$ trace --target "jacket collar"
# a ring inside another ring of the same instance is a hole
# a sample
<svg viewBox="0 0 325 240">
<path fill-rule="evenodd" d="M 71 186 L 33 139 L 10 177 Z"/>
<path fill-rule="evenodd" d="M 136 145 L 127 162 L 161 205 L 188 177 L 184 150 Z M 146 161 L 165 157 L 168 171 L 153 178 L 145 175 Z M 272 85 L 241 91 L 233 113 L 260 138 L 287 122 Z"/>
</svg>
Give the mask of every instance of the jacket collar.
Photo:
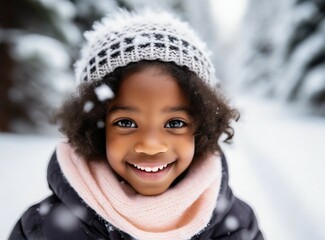
<svg viewBox="0 0 325 240">
<path fill-rule="evenodd" d="M 89 207 L 85 204 L 75 191 L 69 184 L 65 178 L 62 172 L 58 163 L 57 158 L 56 152 L 54 152 L 50 160 L 47 171 L 47 179 L 49 187 L 52 191 L 60 200 L 63 203 L 85 224 L 95 229 L 102 235 L 107 237 L 107 230 L 104 221 L 100 219 L 100 217 Z M 79 211 L 75 211 L 76 208 Z"/>
</svg>

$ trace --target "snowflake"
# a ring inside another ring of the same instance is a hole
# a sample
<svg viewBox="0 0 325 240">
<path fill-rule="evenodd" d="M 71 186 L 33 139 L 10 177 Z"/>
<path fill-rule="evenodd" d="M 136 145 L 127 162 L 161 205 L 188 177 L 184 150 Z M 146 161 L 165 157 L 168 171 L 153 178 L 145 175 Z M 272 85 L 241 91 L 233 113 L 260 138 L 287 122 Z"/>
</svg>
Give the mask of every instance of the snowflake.
<svg viewBox="0 0 325 240">
<path fill-rule="evenodd" d="M 104 101 L 108 99 L 110 99 L 114 97 L 114 93 L 112 91 L 108 86 L 103 84 L 104 85 L 98 86 L 100 87 L 95 88 L 95 91 L 94 89 L 96 96 L 97 94 L 97 98 L 101 101 Z"/>
<path fill-rule="evenodd" d="M 91 111 L 93 109 L 94 105 L 95 104 L 91 101 L 86 101 L 83 108 L 83 111 L 87 113 Z"/>
<path fill-rule="evenodd" d="M 48 214 L 51 209 L 52 205 L 48 204 L 50 203 L 42 202 L 44 203 L 41 203 L 38 209 L 37 209 L 40 215 L 43 216 L 47 214 Z"/>
<path fill-rule="evenodd" d="M 226 227 L 230 230 L 234 230 L 238 228 L 239 224 L 239 223 L 236 217 L 232 216 L 228 216 L 226 219 L 225 223 Z"/>
</svg>

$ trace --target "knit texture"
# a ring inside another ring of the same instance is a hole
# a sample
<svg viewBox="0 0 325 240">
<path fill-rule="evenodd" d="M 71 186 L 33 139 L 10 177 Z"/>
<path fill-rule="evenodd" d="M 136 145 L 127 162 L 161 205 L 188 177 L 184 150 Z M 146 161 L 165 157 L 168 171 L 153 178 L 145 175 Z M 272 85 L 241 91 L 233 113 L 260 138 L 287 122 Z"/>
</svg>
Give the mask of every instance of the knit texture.
<svg viewBox="0 0 325 240">
<path fill-rule="evenodd" d="M 63 173 L 69 183 L 84 201 L 104 219 L 117 228 L 140 240 L 148 239 L 165 240 L 181 240 L 189 239 L 203 230 L 208 224 L 215 209 L 221 182 L 221 163 L 219 155 L 213 155 L 208 158 L 193 162 L 186 177 L 175 186 L 162 194 L 155 196 L 144 196 L 135 192 L 131 186 L 124 182 L 119 182 L 115 176 L 112 170 L 106 161 L 87 161 L 76 154 L 71 146 L 67 143 L 60 143 L 57 147 L 58 162 Z"/>
<path fill-rule="evenodd" d="M 180 66 L 185 66 L 198 75 L 205 82 L 214 87 L 219 82 L 215 77 L 215 70 L 212 64 L 207 50 L 205 44 L 197 36 L 187 23 L 181 21 L 173 15 L 165 12 L 161 13 L 146 11 L 137 14 L 124 11 L 118 11 L 117 13 L 108 16 L 93 25 L 93 30 L 85 33 L 86 40 L 86 44 L 81 51 L 81 56 L 75 65 L 75 70 L 76 78 L 78 83 L 100 80 L 106 75 L 114 71 L 116 68 L 125 66 L 132 62 L 137 62 L 143 60 L 158 60 L 166 62 L 173 62 Z"/>
</svg>

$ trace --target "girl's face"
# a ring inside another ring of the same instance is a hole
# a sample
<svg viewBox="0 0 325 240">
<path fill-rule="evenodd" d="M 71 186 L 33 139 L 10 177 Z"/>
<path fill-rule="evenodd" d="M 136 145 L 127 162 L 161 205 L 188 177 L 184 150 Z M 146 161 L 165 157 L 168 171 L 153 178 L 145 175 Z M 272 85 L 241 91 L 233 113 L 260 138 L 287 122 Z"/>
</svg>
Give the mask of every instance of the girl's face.
<svg viewBox="0 0 325 240">
<path fill-rule="evenodd" d="M 110 105 L 106 119 L 106 153 L 110 165 L 116 173 L 126 181 L 139 193 L 145 195 L 157 195 L 162 193 L 168 189 L 177 177 L 187 169 L 193 159 L 194 153 L 194 128 L 192 125 L 192 120 L 188 112 L 189 104 L 186 98 L 174 78 L 163 72 L 157 67 L 147 67 L 142 70 L 129 75 L 124 79 L 116 96 Z"/>
</svg>

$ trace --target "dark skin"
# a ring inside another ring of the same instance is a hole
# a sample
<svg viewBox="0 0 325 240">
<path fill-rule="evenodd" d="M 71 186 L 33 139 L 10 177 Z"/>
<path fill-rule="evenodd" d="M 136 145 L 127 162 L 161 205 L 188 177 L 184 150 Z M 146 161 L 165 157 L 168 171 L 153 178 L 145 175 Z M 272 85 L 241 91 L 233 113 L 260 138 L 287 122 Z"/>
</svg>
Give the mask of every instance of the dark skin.
<svg viewBox="0 0 325 240">
<path fill-rule="evenodd" d="M 216 151 L 221 151 L 219 144 L 220 137 L 223 133 L 225 136 L 224 142 L 230 142 L 234 134 L 234 132 L 230 124 L 234 120 L 238 120 L 239 114 L 236 109 L 229 106 L 227 101 L 222 94 L 221 88 L 212 89 L 208 86 L 194 73 L 189 70 L 185 67 L 181 67 L 171 62 L 149 61 L 143 61 L 132 63 L 124 67 L 118 68 L 101 80 L 82 84 L 79 88 L 78 94 L 70 97 L 56 114 L 56 120 L 60 125 L 60 131 L 67 136 L 70 144 L 75 148 L 77 153 L 90 161 L 97 159 L 106 160 L 106 133 L 105 128 L 98 127 L 98 122 L 105 122 L 106 118 L 107 112 L 114 100 L 103 101 L 99 101 L 93 90 L 104 83 L 111 88 L 115 95 L 118 93 L 122 80 L 129 75 L 140 71 L 149 66 L 159 67 L 163 73 L 173 77 L 189 102 L 189 108 L 188 112 L 191 117 L 194 128 L 195 148 L 194 158 L 198 158 L 208 153 L 212 153 Z M 94 108 L 89 112 L 84 112 L 84 104 L 89 101 L 94 102 Z"/>
<path fill-rule="evenodd" d="M 189 166 L 193 160 L 195 147 L 194 130 L 191 117 L 188 112 L 189 106 L 189 102 L 173 77 L 165 73 L 159 67 L 149 66 L 140 71 L 128 75 L 122 82 L 117 95 L 111 104 L 106 119 L 106 151 L 108 161 L 115 172 L 126 181 L 139 193 L 145 195 L 157 195 L 162 193 L 168 189 L 171 185 Z"/>
</svg>

